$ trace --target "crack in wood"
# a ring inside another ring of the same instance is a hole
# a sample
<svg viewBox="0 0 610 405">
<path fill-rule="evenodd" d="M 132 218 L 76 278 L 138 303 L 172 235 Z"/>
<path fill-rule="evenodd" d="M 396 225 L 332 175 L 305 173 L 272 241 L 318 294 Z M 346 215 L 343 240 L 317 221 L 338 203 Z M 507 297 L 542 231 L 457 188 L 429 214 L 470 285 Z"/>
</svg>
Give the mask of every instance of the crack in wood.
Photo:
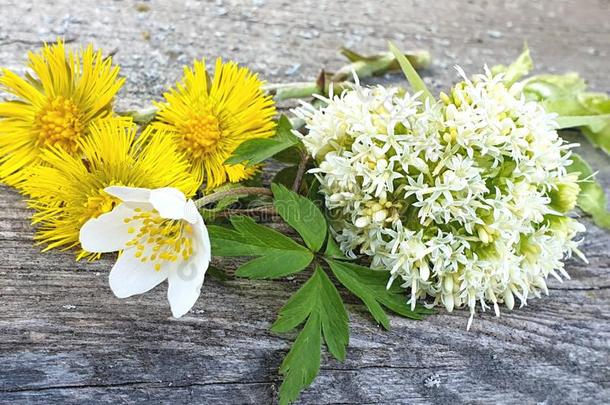
<svg viewBox="0 0 610 405">
<path fill-rule="evenodd" d="M 99 384 L 79 384 L 55 385 L 36 387 L 22 387 L 5 389 L 0 387 L 0 393 L 35 392 L 55 390 L 78 389 L 105 388 L 132 387 L 160 388 L 173 389 L 180 388 L 213 386 L 236 385 L 244 386 L 257 385 L 268 385 L 277 384 L 277 381 L 272 380 L 270 381 L 225 381 L 203 382 L 166 381 L 132 381 L 121 383 Z"/>
</svg>

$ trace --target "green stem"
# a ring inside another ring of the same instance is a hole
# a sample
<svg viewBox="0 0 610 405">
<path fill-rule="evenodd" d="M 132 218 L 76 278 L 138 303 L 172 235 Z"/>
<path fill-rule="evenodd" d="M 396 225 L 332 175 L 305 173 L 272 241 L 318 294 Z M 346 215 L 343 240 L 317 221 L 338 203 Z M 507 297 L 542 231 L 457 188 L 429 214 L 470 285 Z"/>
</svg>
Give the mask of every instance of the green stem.
<svg viewBox="0 0 610 405">
<path fill-rule="evenodd" d="M 195 201 L 196 208 L 201 208 L 205 206 L 219 201 L 226 197 L 254 195 L 258 195 L 271 196 L 273 195 L 270 189 L 262 187 L 240 187 L 228 190 L 216 192 L 212 194 L 203 197 Z"/>
<path fill-rule="evenodd" d="M 338 93 L 344 88 L 350 85 L 354 71 L 360 79 L 364 79 L 374 76 L 400 70 L 400 63 L 392 52 L 385 52 L 373 56 L 365 57 L 361 57 L 349 64 L 345 65 L 332 75 L 326 75 L 323 71 L 321 77 L 315 82 L 299 82 L 283 84 L 268 84 L 263 87 L 264 92 L 274 96 L 276 101 L 298 98 L 307 98 L 317 94 L 327 94 L 331 82 L 336 93 Z M 404 54 L 414 69 L 421 70 L 429 67 L 431 63 L 431 57 L 429 52 L 424 50 L 418 50 Z M 343 54 L 349 58 L 348 50 L 343 50 Z"/>
<path fill-rule="evenodd" d="M 364 57 L 340 68 L 332 77 L 332 82 L 338 82 L 351 79 L 352 75 L 352 71 L 356 73 L 359 78 L 362 79 L 377 75 L 386 74 L 384 73 L 400 70 L 400 66 L 394 54 L 390 52 L 384 52 L 377 55 L 368 57 Z M 429 52 L 424 50 L 418 50 L 404 54 L 414 68 L 418 70 L 424 69 L 429 67 L 431 63 L 431 56 Z M 342 52 L 345 56 L 349 57 L 345 48 Z"/>
<path fill-rule="evenodd" d="M 228 218 L 234 215 L 250 216 L 257 217 L 264 217 L 266 216 L 271 217 L 279 215 L 276 210 L 273 206 L 262 206 L 260 207 L 244 209 L 227 209 L 222 211 L 217 214 L 220 217 Z"/>
<path fill-rule="evenodd" d="M 305 172 L 307 168 L 307 164 L 309 160 L 309 156 L 306 152 L 302 152 L 301 158 L 298 165 L 296 174 L 292 189 L 295 193 L 299 193 Z"/>
<path fill-rule="evenodd" d="M 121 116 L 128 116 L 133 119 L 134 123 L 145 126 L 151 123 L 155 118 L 158 111 L 156 107 L 150 106 L 139 110 L 118 111 L 117 114 Z"/>
<path fill-rule="evenodd" d="M 294 82 L 296 83 L 278 84 L 269 84 L 264 86 L 263 89 L 267 94 L 273 95 L 276 101 L 280 101 L 288 99 L 301 98 L 306 98 L 311 96 L 314 94 L 318 94 L 323 91 L 317 83 L 309 82 Z"/>
</svg>

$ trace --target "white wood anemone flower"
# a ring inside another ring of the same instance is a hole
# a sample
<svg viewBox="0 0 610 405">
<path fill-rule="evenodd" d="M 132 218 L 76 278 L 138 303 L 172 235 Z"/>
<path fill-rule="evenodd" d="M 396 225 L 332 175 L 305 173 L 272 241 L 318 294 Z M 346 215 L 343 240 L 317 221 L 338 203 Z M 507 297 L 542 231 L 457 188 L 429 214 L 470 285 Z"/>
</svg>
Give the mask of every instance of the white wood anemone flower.
<svg viewBox="0 0 610 405">
<path fill-rule="evenodd" d="M 174 188 L 149 189 L 115 186 L 105 188 L 105 192 L 121 201 L 113 210 L 85 223 L 80 231 L 80 243 L 85 251 L 102 253 L 120 251 L 119 256 L 109 275 L 109 284 L 114 294 L 120 299 L 147 292 L 167 279 L 168 283 L 168 298 L 173 316 L 179 318 L 189 311 L 197 301 L 211 257 L 211 247 L 208 233 L 203 220 L 192 200 L 187 200 L 182 192 Z"/>
</svg>

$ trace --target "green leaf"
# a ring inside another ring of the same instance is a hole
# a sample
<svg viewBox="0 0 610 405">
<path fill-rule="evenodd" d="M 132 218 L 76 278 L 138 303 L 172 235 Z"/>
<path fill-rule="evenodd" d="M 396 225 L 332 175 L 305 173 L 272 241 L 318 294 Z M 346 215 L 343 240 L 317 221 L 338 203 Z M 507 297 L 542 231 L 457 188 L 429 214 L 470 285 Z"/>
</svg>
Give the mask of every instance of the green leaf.
<svg viewBox="0 0 610 405">
<path fill-rule="evenodd" d="M 518 58 L 512 63 L 508 67 L 503 65 L 497 65 L 492 68 L 492 73 L 496 74 L 499 73 L 504 73 L 504 78 L 503 80 L 506 86 L 509 87 L 528 74 L 533 68 L 533 62 L 530 55 L 530 51 L 526 43 L 522 52 Z"/>
<path fill-rule="evenodd" d="M 306 388 L 312 383 L 319 372 L 321 359 L 321 338 L 320 334 L 321 326 L 319 319 L 319 315 L 316 313 L 310 316 L 303 329 L 295 341 L 291 349 L 283 361 L 279 370 L 280 373 L 285 376 L 279 391 L 280 398 L 279 405 L 286 405 L 297 399 L 301 391 Z"/>
<path fill-rule="evenodd" d="M 523 82 L 523 91 L 527 99 L 541 102 L 547 111 L 560 115 L 557 120 L 560 128 L 579 128 L 591 143 L 595 146 L 610 154 L 610 98 L 607 94 L 586 92 L 586 83 L 576 72 L 563 75 L 540 75 L 529 78 Z"/>
<path fill-rule="evenodd" d="M 235 229 L 244 237 L 251 241 L 251 243 L 255 243 L 260 246 L 264 246 L 282 250 L 295 250 L 306 251 L 306 249 L 289 237 L 286 236 L 281 233 L 270 228 L 256 223 L 251 217 L 243 216 L 232 216 L 230 220 Z"/>
<path fill-rule="evenodd" d="M 314 257 L 310 251 L 283 250 L 268 251 L 266 255 L 252 260 L 241 266 L 237 269 L 235 274 L 240 277 L 256 279 L 274 279 L 279 278 L 304 270 L 310 264 Z"/>
<path fill-rule="evenodd" d="M 388 289 L 387 286 L 389 278 L 389 273 L 384 271 L 376 271 L 369 268 L 352 263 L 348 263 L 327 258 L 325 258 L 333 273 L 342 284 L 355 295 L 361 299 L 375 320 L 379 323 L 386 329 L 390 329 L 389 320 L 383 308 L 383 306 L 402 316 L 413 319 L 423 319 L 424 315 L 432 313 L 433 312 L 422 307 L 416 307 L 413 312 L 406 302 L 406 298 L 403 293 L 402 289 L 398 286 L 393 286 Z"/>
<path fill-rule="evenodd" d="M 592 216 L 593 220 L 598 226 L 610 229 L 610 213 L 607 208 L 608 200 L 603 188 L 593 177 L 593 171 L 586 161 L 580 155 L 574 154 L 571 157 L 573 162 L 568 168 L 569 173 L 577 173 L 579 176 L 579 185 L 581 189 L 578 197 L 577 204 L 583 211 Z"/>
<path fill-rule="evenodd" d="M 423 92 L 424 99 L 430 99 L 430 101 L 434 100 L 433 96 L 427 88 L 424 82 L 413 67 L 405 55 L 391 42 L 389 42 L 389 48 L 398 62 L 405 76 L 415 92 Z"/>
<path fill-rule="evenodd" d="M 213 225 L 206 225 L 210 238 L 212 251 L 214 256 L 224 257 L 245 256 L 253 256 L 264 255 L 268 250 L 268 248 L 257 240 L 248 239 L 236 231 L 221 226 Z"/>
<path fill-rule="evenodd" d="M 392 52 L 383 52 L 372 55 L 363 55 L 347 48 L 341 48 L 341 54 L 345 56 L 351 63 L 342 67 L 331 76 L 330 81 L 335 83 L 343 81 L 351 79 L 354 72 L 361 80 L 372 76 L 381 75 L 392 71 L 401 70 L 400 66 Z M 415 69 L 421 69 L 429 67 L 431 61 L 431 57 L 429 52 L 422 50 L 409 52 L 404 55 Z"/>
<path fill-rule="evenodd" d="M 320 250 L 326 238 L 327 232 L 327 226 L 326 221 L 321 211 L 312 201 L 289 190 L 285 187 L 274 182 L 271 187 L 274 195 L 274 204 L 276 209 L 281 217 L 285 221 L 299 233 L 309 248 L 315 252 Z"/>
<path fill-rule="evenodd" d="M 322 195 L 320 192 L 320 184 L 319 180 L 315 177 L 313 177 L 311 183 L 310 183 L 308 188 L 308 192 L 306 196 L 307 198 L 319 206 L 323 206 L 324 202 Z"/>
<path fill-rule="evenodd" d="M 229 279 L 227 275 L 223 270 L 216 267 L 210 264 L 206 272 L 206 275 L 221 281 L 225 281 Z"/>
<path fill-rule="evenodd" d="M 278 318 L 272 327 L 273 332 L 286 332 L 295 328 L 307 319 L 304 327 L 287 355 L 284 359 L 280 368 L 280 373 L 285 377 L 280 389 L 280 404 L 287 404 L 297 399 L 301 390 L 309 386 L 319 372 L 321 352 L 320 348 L 322 335 L 330 353 L 339 360 L 344 360 L 349 339 L 348 316 L 337 290 L 324 271 L 318 266 L 311 277 L 288 301 L 280 311 Z"/>
<path fill-rule="evenodd" d="M 590 115 L 568 116 L 563 116 L 558 118 L 557 122 L 559 126 L 559 129 L 571 128 L 585 126 L 589 127 L 591 131 L 597 132 L 603 130 L 610 121 L 610 113 L 605 115 Z"/>
<path fill-rule="evenodd" d="M 345 47 L 341 47 L 340 53 L 344 56 L 351 62 L 366 61 L 371 59 L 371 58 L 358 53 L 350 49 Z"/>
<path fill-rule="evenodd" d="M 282 169 L 276 173 L 272 180 L 272 183 L 277 183 L 282 185 L 289 189 L 293 186 L 298 170 L 298 166 L 289 166 Z M 317 180 L 314 175 L 309 173 L 305 173 L 302 180 L 298 194 L 306 196 L 310 199 L 309 194 L 311 191 L 311 187 Z"/>
<path fill-rule="evenodd" d="M 245 163 L 247 167 L 258 164 L 284 150 L 300 143 L 300 140 L 291 132 L 292 127 L 288 118 L 281 116 L 278 122 L 275 136 L 271 138 L 257 139 L 252 139 L 244 142 L 237 147 L 233 153 L 224 163 L 230 165 L 241 163 Z"/>
<path fill-rule="evenodd" d="M 329 235 L 328 239 L 327 240 L 326 248 L 324 254 L 326 257 L 333 258 L 345 259 L 345 257 L 343 253 L 339 247 L 334 239 L 334 238 Z"/>
<path fill-rule="evenodd" d="M 270 329 L 274 332 L 281 333 L 288 332 L 303 323 L 317 306 L 318 295 L 316 290 L 319 285 L 316 273 L 306 282 L 303 284 L 297 292 L 291 296 L 291 297 L 281 309 L 276 320 Z M 316 272 L 320 268 L 316 265 Z"/>
<path fill-rule="evenodd" d="M 299 147 L 301 144 L 297 144 L 281 151 L 273 156 L 273 159 L 277 161 L 282 163 L 298 165 L 298 164 L 302 158 L 302 153 Z"/>
<path fill-rule="evenodd" d="M 576 94 L 586 91 L 586 83 L 577 73 L 569 73 L 562 75 L 543 74 L 533 76 L 523 81 L 524 87 L 523 91 L 528 99 L 532 100 L 541 101 L 560 98 L 566 96 L 570 97 Z"/>
<path fill-rule="evenodd" d="M 298 168 L 297 166 L 289 166 L 283 168 L 275 174 L 271 182 L 283 185 L 288 188 L 291 187 L 294 182 Z"/>
<path fill-rule="evenodd" d="M 320 296 L 320 306 L 319 310 L 321 315 L 322 327 L 323 336 L 329 351 L 337 360 L 343 361 L 346 356 L 346 348 L 349 342 L 349 329 L 348 325 L 349 319 L 347 313 L 337 289 L 322 269 L 318 267 L 317 272 L 320 279 L 320 289 L 318 292 Z"/>
<path fill-rule="evenodd" d="M 232 205 L 238 202 L 243 197 L 247 196 L 247 194 L 242 195 L 235 195 L 227 196 L 217 201 L 213 208 L 200 208 L 200 212 L 202 216 L 206 222 L 215 220 L 218 213 L 219 213 L 228 208 Z M 229 183 L 215 189 L 210 194 L 218 192 L 233 189 L 239 186 L 234 183 Z"/>
<path fill-rule="evenodd" d="M 233 216 L 230 220 L 235 229 L 229 229 L 224 227 L 212 225 L 207 226 L 210 237 L 212 251 L 215 256 L 259 256 L 236 269 L 236 276 L 258 279 L 271 279 L 278 278 L 304 270 L 313 260 L 314 256 L 308 249 L 286 236 L 268 227 L 258 224 L 251 217 Z"/>
</svg>

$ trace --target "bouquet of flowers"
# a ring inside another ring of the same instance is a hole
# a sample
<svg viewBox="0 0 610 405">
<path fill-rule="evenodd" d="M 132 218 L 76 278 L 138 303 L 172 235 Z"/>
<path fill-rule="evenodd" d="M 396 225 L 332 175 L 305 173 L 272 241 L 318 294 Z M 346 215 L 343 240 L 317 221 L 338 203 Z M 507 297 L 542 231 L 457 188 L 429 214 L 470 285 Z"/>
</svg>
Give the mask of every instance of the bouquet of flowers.
<svg viewBox="0 0 610 405">
<path fill-rule="evenodd" d="M 337 288 L 344 288 L 361 300 L 375 321 L 387 330 L 391 325 L 386 310 L 416 320 L 440 310 L 469 309 L 469 330 L 478 309 L 509 310 L 547 292 L 546 278 L 570 279 L 563 261 L 574 254 L 587 261 L 578 247 L 586 230 L 573 214 L 577 206 L 599 226 L 610 228 L 606 197 L 589 166 L 560 135 L 563 128 L 578 128 L 590 142 L 610 154 L 610 100 L 607 95 L 587 92 L 584 81 L 576 74 L 527 76 L 533 65 L 527 48 L 512 65 L 486 68 L 473 76 L 456 67 L 459 82 L 435 98 L 415 71 L 430 64 L 427 52 L 402 53 L 391 43 L 390 51 L 368 57 L 343 49 L 351 63 L 334 74 L 322 73 L 315 83 L 267 85 L 245 67 L 217 59 L 212 76 L 203 59 L 184 69 L 184 78 L 164 94 L 164 100 L 146 112 L 117 112 L 112 102 L 124 82 L 112 60 L 91 46 L 72 52 L 59 40 L 28 56 L 30 72 L 23 77 L 3 68 L 0 86 L 10 96 L 0 104 L 0 180 L 21 192 L 31 208 L 37 241 L 46 249 L 74 250 L 76 259 L 96 260 L 104 253 L 119 252 L 108 277 L 111 290 L 119 299 L 146 292 L 167 280 L 169 305 L 174 318 L 186 315 L 198 299 L 207 273 L 224 277 L 224 271 L 209 265 L 213 258 L 227 256 L 251 258 L 234 271 L 235 276 L 256 279 L 278 279 L 311 270 L 304 283 L 281 309 L 271 331 L 284 334 L 303 325 L 279 369 L 284 378 L 280 391 L 280 403 L 291 403 L 319 372 L 322 341 L 332 356 L 343 361 L 349 340 L 348 315 Z M 412 88 L 361 85 L 361 79 L 401 69 Z M 287 116 L 276 117 L 275 100 L 310 97 Z M 258 175 L 270 159 L 285 165 L 267 186 Z M 273 224 L 255 221 L 264 216 L 283 225 L 281 233 Z"/>
</svg>

